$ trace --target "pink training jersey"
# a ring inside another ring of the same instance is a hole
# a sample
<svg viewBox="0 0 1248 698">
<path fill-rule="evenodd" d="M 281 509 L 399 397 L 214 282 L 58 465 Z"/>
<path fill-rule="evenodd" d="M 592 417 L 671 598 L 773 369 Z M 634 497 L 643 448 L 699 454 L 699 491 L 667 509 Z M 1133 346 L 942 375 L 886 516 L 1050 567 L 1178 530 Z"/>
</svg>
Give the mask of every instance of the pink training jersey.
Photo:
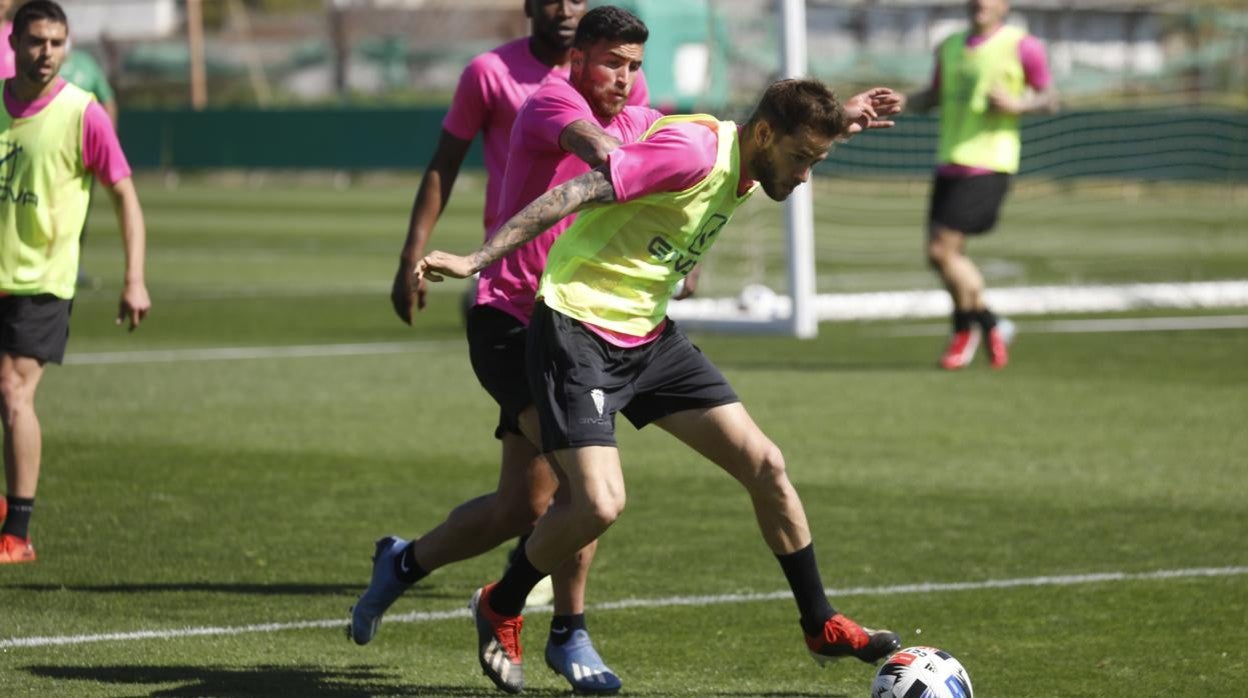
<svg viewBox="0 0 1248 698">
<path fill-rule="evenodd" d="M 497 214 L 507 162 L 508 148 L 513 123 L 522 104 L 550 74 L 568 77 L 568 67 L 552 68 L 539 61 L 529 49 L 529 38 L 525 37 L 504 44 L 473 59 L 462 73 L 449 110 L 443 121 L 443 128 L 452 135 L 466 141 L 472 140 L 479 131 L 483 134 L 487 180 L 485 205 L 483 213 L 484 231 L 491 231 L 502 221 Z M 643 76 L 639 76 L 628 103 L 639 105 L 648 104 L 649 95 Z"/>
<path fill-rule="evenodd" d="M 1026 84 L 1036 91 L 1046 90 L 1051 84 L 1052 80 L 1043 43 L 1034 36 L 1027 35 L 1020 41 L 1018 50 Z M 937 174 L 948 177 L 965 177 L 994 173 L 991 169 L 955 164 L 944 164 L 937 167 Z M 983 36 L 968 34 L 966 41 L 966 47 L 973 48 L 982 44 L 994 35 L 995 32 Z M 934 94 L 939 94 L 941 85 L 941 71 L 938 59 L 930 88 Z"/>
<path fill-rule="evenodd" d="M 501 189 L 497 219 L 501 225 L 546 191 L 589 170 L 589 164 L 560 147 L 560 136 L 568 125 L 580 120 L 596 124 L 623 143 L 633 143 L 663 114 L 644 106 L 628 106 L 614 118 L 604 119 L 595 115 L 585 98 L 564 75 L 549 76 L 520 109 L 511 133 L 507 167 Z M 498 308 L 527 324 L 531 318 L 537 288 L 551 244 L 574 222 L 575 216 L 568 216 L 540 235 L 483 270 L 478 280 L 477 303 Z"/>
<path fill-rule="evenodd" d="M 6 80 L 16 75 L 15 62 L 15 55 L 10 43 L 10 38 L 12 31 L 12 22 L 6 21 L 0 23 L 0 79 Z"/>
<path fill-rule="evenodd" d="M 111 186 L 131 175 L 131 170 L 119 143 L 114 127 L 107 113 L 97 101 L 91 101 L 86 108 L 83 119 L 82 148 L 84 168 L 93 173 L 107 186 Z M 58 77 L 58 82 L 51 93 L 32 102 L 21 102 L 12 94 L 9 81 L 4 83 L 3 97 L 4 105 L 9 115 L 14 119 L 29 118 L 35 116 L 58 96 L 68 83 Z"/>
</svg>

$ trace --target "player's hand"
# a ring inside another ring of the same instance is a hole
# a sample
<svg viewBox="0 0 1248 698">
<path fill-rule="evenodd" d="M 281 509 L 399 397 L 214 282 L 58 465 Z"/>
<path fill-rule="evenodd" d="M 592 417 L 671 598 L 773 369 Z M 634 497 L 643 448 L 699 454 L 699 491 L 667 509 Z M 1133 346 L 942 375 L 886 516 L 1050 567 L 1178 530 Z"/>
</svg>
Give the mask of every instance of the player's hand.
<svg viewBox="0 0 1248 698">
<path fill-rule="evenodd" d="M 987 97 L 989 106 L 992 111 L 1003 114 L 1016 116 L 1022 114 L 1024 110 L 1022 100 L 1012 94 L 1003 87 L 999 86 L 990 90 Z"/>
<path fill-rule="evenodd" d="M 852 135 L 868 129 L 890 128 L 896 123 L 888 118 L 901 112 L 905 100 L 905 96 L 887 87 L 877 87 L 853 96 L 844 105 L 851 122 L 846 131 L 846 135 Z"/>
<path fill-rule="evenodd" d="M 690 297 L 694 295 L 696 291 L 702 268 L 701 263 L 694 266 L 677 287 L 672 299 L 679 301 Z"/>
<path fill-rule="evenodd" d="M 413 309 L 422 310 L 426 307 L 427 286 L 424 280 L 416 278 L 414 274 L 414 265 L 402 256 L 393 282 L 391 292 L 391 302 L 397 316 L 407 324 L 411 325 L 413 321 Z"/>
<path fill-rule="evenodd" d="M 444 277 L 458 278 L 462 279 L 472 275 L 475 271 L 470 258 L 454 255 L 440 251 L 434 251 L 427 255 L 418 262 L 415 271 L 416 280 L 442 281 Z"/>
<path fill-rule="evenodd" d="M 138 327 L 150 311 L 151 303 L 149 295 L 144 283 L 140 282 L 127 282 L 121 296 L 118 314 L 115 321 L 116 325 L 121 326 L 124 322 L 128 322 L 128 331 L 132 331 Z"/>
</svg>

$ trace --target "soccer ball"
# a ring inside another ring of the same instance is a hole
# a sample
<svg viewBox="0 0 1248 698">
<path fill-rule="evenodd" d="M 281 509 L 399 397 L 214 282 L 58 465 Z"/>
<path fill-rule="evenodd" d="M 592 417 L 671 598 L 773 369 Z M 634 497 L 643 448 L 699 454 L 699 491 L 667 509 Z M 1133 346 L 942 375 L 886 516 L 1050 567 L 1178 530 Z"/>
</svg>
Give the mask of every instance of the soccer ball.
<svg viewBox="0 0 1248 698">
<path fill-rule="evenodd" d="M 871 698 L 974 698 L 970 678 L 960 662 L 947 652 L 936 648 L 918 646 L 902 649 L 891 655 L 878 671 L 872 685 Z"/>
</svg>

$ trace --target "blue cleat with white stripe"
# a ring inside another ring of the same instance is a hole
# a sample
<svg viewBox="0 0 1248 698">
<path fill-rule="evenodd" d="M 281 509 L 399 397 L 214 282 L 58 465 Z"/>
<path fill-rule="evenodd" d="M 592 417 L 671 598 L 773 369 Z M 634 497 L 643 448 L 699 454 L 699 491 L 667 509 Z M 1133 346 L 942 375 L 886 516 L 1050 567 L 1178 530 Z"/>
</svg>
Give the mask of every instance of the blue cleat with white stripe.
<svg viewBox="0 0 1248 698">
<path fill-rule="evenodd" d="M 594 648 L 588 632 L 583 629 L 576 629 L 565 643 L 560 646 L 548 641 L 545 651 L 545 661 L 552 671 L 562 676 L 570 683 L 574 693 L 606 695 L 617 693 L 623 684 L 614 671 L 607 667 Z"/>
<path fill-rule="evenodd" d="M 395 571 L 395 558 L 401 553 L 409 542 L 396 536 L 388 536 L 377 540 L 373 562 L 373 570 L 369 585 L 351 609 L 351 619 L 347 629 L 349 637 L 358 645 L 364 645 L 370 642 L 378 631 L 383 614 L 406 590 L 410 585 L 403 583 L 398 577 Z"/>
</svg>

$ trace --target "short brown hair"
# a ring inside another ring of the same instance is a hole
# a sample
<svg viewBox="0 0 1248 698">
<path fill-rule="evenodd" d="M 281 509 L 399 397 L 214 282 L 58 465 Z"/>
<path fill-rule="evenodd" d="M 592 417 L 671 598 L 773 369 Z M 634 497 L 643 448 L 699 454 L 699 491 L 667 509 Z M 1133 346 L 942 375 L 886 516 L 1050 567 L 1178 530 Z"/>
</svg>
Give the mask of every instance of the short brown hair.
<svg viewBox="0 0 1248 698">
<path fill-rule="evenodd" d="M 765 91 L 749 121 L 765 120 L 780 135 L 792 135 L 800 126 L 805 126 L 822 135 L 829 137 L 839 137 L 848 126 L 848 116 L 833 91 L 821 82 L 813 79 L 784 79 L 772 83 Z"/>
<path fill-rule="evenodd" d="M 605 5 L 593 9 L 586 13 L 578 25 L 573 45 L 582 50 L 597 42 L 604 40 L 629 44 L 645 44 L 649 35 L 648 27 L 635 15 L 620 7 Z"/>
<path fill-rule="evenodd" d="M 30 24 L 39 20 L 48 20 L 65 25 L 68 32 L 68 23 L 66 15 L 61 6 L 52 0 L 31 0 L 20 7 L 14 18 L 12 26 L 12 35 L 19 37 L 23 36 Z"/>
</svg>

